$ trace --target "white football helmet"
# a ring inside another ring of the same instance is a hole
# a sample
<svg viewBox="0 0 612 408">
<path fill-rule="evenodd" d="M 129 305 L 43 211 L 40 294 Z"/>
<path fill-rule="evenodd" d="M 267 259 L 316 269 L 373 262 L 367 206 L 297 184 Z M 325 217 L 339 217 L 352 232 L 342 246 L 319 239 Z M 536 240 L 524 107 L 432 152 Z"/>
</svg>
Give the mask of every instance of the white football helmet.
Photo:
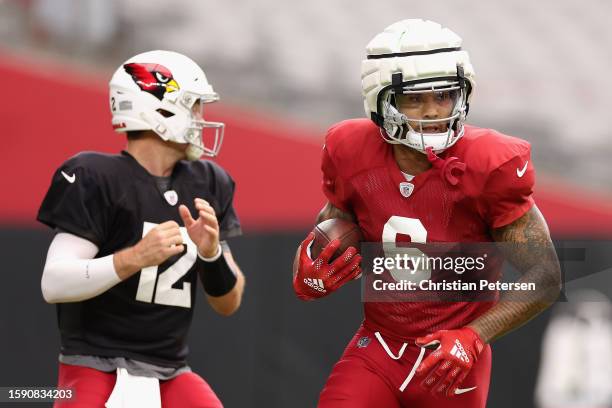
<svg viewBox="0 0 612 408">
<path fill-rule="evenodd" d="M 361 73 L 365 112 L 381 129 L 381 134 L 388 143 L 403 144 L 424 153 L 429 146 L 435 153 L 439 153 L 456 143 L 464 132 L 464 122 L 468 112 L 470 99 L 475 85 L 475 74 L 467 52 L 461 50 L 462 39 L 452 31 L 434 22 L 417 19 L 408 19 L 393 24 L 377 35 L 366 46 L 367 58 L 363 60 Z M 452 99 L 452 109 L 449 116 L 442 118 L 410 118 L 400 112 L 396 103 L 396 95 L 414 95 L 428 93 L 438 95 L 444 93 L 445 97 Z"/>
<path fill-rule="evenodd" d="M 110 102 L 113 128 L 118 132 L 154 130 L 163 140 L 189 144 L 186 150 L 187 160 L 197 160 L 203 155 L 213 157 L 218 154 L 223 140 L 224 130 L 224 123 L 205 121 L 203 117 L 204 104 L 218 101 L 219 97 L 208 82 L 204 72 L 193 60 L 176 52 L 157 50 L 139 54 L 125 61 L 115 72 L 110 82 Z M 209 129 L 211 142 L 208 147 L 204 142 L 204 129 Z"/>
</svg>

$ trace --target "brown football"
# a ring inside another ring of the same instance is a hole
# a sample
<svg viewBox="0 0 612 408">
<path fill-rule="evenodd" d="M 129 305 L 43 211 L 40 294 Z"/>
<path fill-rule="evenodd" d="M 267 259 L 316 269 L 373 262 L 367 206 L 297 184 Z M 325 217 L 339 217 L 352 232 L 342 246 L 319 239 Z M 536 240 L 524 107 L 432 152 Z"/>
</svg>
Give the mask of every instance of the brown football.
<svg viewBox="0 0 612 408">
<path fill-rule="evenodd" d="M 338 218 L 333 218 L 322 222 L 317 225 L 314 230 L 315 235 L 311 250 L 311 258 L 316 259 L 320 254 L 323 248 L 330 242 L 335 239 L 339 239 L 341 242 L 339 249 L 332 255 L 330 261 L 332 261 L 342 254 L 348 247 L 353 246 L 359 253 L 360 247 L 360 242 L 363 240 L 360 228 L 356 223 L 346 220 Z"/>
</svg>

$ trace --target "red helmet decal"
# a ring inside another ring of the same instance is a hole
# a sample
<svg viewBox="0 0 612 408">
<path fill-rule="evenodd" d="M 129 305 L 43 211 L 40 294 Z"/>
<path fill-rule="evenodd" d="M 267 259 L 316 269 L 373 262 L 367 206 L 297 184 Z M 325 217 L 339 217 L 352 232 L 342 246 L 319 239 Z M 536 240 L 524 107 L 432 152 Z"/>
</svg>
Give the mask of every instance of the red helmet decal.
<svg viewBox="0 0 612 408">
<path fill-rule="evenodd" d="M 174 79 L 172 74 L 169 69 L 162 65 L 153 63 L 128 63 L 123 66 L 126 72 L 131 76 L 134 81 L 143 91 L 151 93 L 161 101 L 167 92 L 173 92 L 179 90 L 180 88 L 178 84 Z"/>
</svg>

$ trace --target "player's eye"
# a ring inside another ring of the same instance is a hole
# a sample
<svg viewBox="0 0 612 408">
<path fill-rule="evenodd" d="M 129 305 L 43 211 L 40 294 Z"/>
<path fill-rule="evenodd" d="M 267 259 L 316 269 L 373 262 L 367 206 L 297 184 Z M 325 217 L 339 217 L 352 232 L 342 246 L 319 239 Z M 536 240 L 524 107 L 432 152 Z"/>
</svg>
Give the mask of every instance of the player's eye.
<svg viewBox="0 0 612 408">
<path fill-rule="evenodd" d="M 420 103 L 422 100 L 422 96 L 419 94 L 411 94 L 413 95 L 408 95 L 407 102 L 412 103 Z"/>
<path fill-rule="evenodd" d="M 439 91 L 434 93 L 434 97 L 437 103 L 448 103 L 455 99 L 456 93 L 457 92 L 452 90 L 450 91 Z"/>
<path fill-rule="evenodd" d="M 441 91 L 435 93 L 435 99 L 440 102 L 444 102 L 450 100 L 450 96 L 449 92 L 441 92 Z"/>
<path fill-rule="evenodd" d="M 159 72 L 155 72 L 155 73 L 157 80 L 161 82 L 162 83 L 167 83 L 169 80 L 170 79 Z"/>
<path fill-rule="evenodd" d="M 422 101 L 422 95 L 420 94 L 404 94 L 406 95 L 401 95 L 401 97 L 399 97 L 399 103 L 404 106 L 411 107 L 412 107 L 421 103 Z"/>
</svg>

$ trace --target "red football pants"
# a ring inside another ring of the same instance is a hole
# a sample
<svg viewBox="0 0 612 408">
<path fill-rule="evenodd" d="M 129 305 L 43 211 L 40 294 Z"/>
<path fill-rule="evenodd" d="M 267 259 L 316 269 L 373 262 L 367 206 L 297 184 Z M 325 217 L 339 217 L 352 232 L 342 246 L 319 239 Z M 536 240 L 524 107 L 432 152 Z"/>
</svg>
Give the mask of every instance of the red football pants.
<svg viewBox="0 0 612 408">
<path fill-rule="evenodd" d="M 434 396 L 420 385 L 422 378 L 414 377 L 406 384 L 407 378 L 416 364 L 421 350 L 413 341 L 409 342 L 402 353 L 403 342 L 386 338 L 381 339 L 389 349 L 388 353 L 372 331 L 361 326 L 345 350 L 340 360 L 334 367 L 320 395 L 318 408 L 398 408 L 402 407 L 417 408 L 441 407 L 448 408 L 485 408 L 490 379 L 491 363 L 491 351 L 489 345 L 484 349 L 479 358 L 460 388 L 469 388 L 476 386 L 474 390 L 450 397 L 440 397 Z M 401 355 L 398 359 L 391 358 L 390 353 L 397 357 Z M 426 351 L 423 358 L 431 352 Z M 402 392 L 399 388 L 405 386 Z"/>
<path fill-rule="evenodd" d="M 59 370 L 58 387 L 69 388 L 73 389 L 74 397 L 71 401 L 56 401 L 53 408 L 103 408 L 115 385 L 116 379 L 116 374 L 99 371 L 91 368 L 64 364 L 60 363 Z M 166 381 L 160 381 L 161 404 L 163 408 L 222 408 L 221 402 L 207 383 L 195 373 L 188 372 Z"/>
</svg>

